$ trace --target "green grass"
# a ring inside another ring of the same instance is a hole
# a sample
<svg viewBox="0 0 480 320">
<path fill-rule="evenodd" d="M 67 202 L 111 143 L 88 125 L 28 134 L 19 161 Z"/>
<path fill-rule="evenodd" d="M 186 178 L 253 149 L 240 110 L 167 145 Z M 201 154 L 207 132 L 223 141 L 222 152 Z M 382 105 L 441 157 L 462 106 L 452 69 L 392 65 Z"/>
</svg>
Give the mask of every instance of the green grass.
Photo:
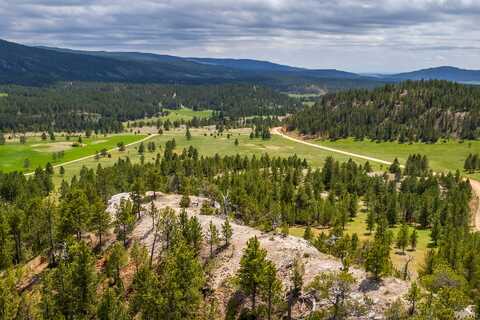
<svg viewBox="0 0 480 320">
<path fill-rule="evenodd" d="M 170 113 L 165 117 L 163 118 L 168 119 L 171 121 L 180 120 L 184 119 L 183 120 L 187 121 L 193 119 L 193 117 L 202 118 L 208 118 L 212 116 L 213 112 L 212 110 L 201 110 L 197 111 L 187 108 L 182 108 L 180 109 L 164 109 L 165 111 L 169 111 Z"/>
<path fill-rule="evenodd" d="M 385 142 L 377 143 L 369 140 L 359 141 L 352 139 L 343 139 L 335 141 L 315 140 L 311 142 L 321 145 L 359 154 L 373 157 L 388 161 L 392 161 L 396 156 L 403 165 L 410 154 L 417 153 L 423 154 L 427 156 L 431 168 L 436 171 L 454 171 L 458 170 L 467 175 L 463 170 L 464 161 L 470 153 L 480 153 L 480 140 L 459 142 L 458 140 L 449 140 L 445 142 L 441 141 L 435 144 L 425 144 L 421 143 L 405 144 L 400 144 L 396 142 Z M 480 172 L 469 176 L 480 180 Z"/>
<path fill-rule="evenodd" d="M 25 171 L 31 171 L 40 166 L 44 167 L 48 161 L 54 165 L 95 154 L 95 152 L 106 148 L 107 150 L 115 147 L 119 141 L 128 144 L 146 137 L 142 135 L 122 134 L 121 135 L 99 136 L 88 138 L 83 138 L 83 147 L 73 147 L 70 145 L 78 139 L 73 137 L 69 142 L 63 137 L 57 137 L 56 141 L 42 141 L 40 137 L 27 137 L 27 144 L 20 144 L 18 141 L 12 142 L 0 146 L 0 171 L 8 172 L 16 170 Z M 52 154 L 64 150 L 64 157 L 54 161 Z M 25 158 L 30 160 L 30 167 L 27 169 L 23 167 Z"/>
<path fill-rule="evenodd" d="M 269 140 L 253 139 L 249 139 L 250 129 L 238 129 L 228 131 L 231 135 L 229 140 L 226 133 L 215 138 L 209 134 L 216 132 L 212 129 L 201 128 L 203 129 L 190 129 L 193 139 L 188 141 L 185 136 L 185 129 L 180 129 L 165 131 L 163 135 L 152 137 L 150 141 L 155 142 L 157 146 L 163 148 L 166 142 L 174 138 L 177 144 L 177 153 L 191 145 L 198 149 L 201 155 L 212 156 L 217 153 L 221 155 L 234 155 L 238 154 L 250 156 L 254 155 L 259 156 L 267 153 L 271 156 L 287 157 L 295 154 L 301 158 L 306 158 L 309 163 L 315 167 L 319 167 L 323 165 L 325 159 L 329 156 L 334 156 L 340 161 L 347 161 L 349 157 L 333 153 L 320 150 L 315 150 L 311 147 L 294 142 L 275 135 Z M 136 150 L 137 146 L 131 146 L 124 152 L 113 151 L 111 158 L 104 158 L 99 160 L 89 159 L 66 166 L 66 170 L 65 179 L 70 179 L 73 175 L 78 173 L 83 165 L 94 168 L 100 163 L 103 167 L 111 165 L 121 157 L 129 157 L 132 162 L 140 162 L 140 156 Z M 154 161 L 157 152 L 163 153 L 162 149 L 158 149 L 155 153 L 145 153 L 145 161 Z M 234 142 L 236 138 L 239 140 L 239 145 L 235 147 Z M 56 175 L 56 181 L 61 181 L 62 177 Z M 372 164 L 375 169 L 379 167 Z"/>
<path fill-rule="evenodd" d="M 0 98 L 4 97 L 8 97 L 8 94 L 6 93 L 1 93 L 0 91 Z"/>
<path fill-rule="evenodd" d="M 140 120 L 148 121 L 160 119 L 164 120 L 164 121 L 168 119 L 172 122 L 178 120 L 182 120 L 187 121 L 191 120 L 195 117 L 200 118 L 210 118 L 214 112 L 211 110 L 202 110 L 196 111 L 189 108 L 183 107 L 179 109 L 170 109 L 164 108 L 164 110 L 169 112 L 168 116 L 157 117 L 145 118 Z M 129 121 L 130 123 L 133 121 Z"/>
</svg>

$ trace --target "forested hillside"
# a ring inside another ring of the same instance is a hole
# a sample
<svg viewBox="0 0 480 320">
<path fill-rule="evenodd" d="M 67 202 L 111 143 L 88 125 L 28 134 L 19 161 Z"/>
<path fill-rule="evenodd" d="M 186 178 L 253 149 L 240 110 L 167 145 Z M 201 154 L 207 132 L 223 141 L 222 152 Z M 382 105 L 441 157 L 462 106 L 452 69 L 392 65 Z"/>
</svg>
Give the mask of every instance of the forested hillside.
<svg viewBox="0 0 480 320">
<path fill-rule="evenodd" d="M 89 129 L 94 129 L 104 132 L 114 132 L 123 130 L 120 122 L 158 115 L 163 108 L 175 109 L 184 106 L 197 110 L 202 109 L 212 109 L 218 112 L 218 117 L 241 117 L 255 115 L 283 115 L 294 110 L 300 103 L 284 94 L 279 93 L 267 87 L 250 85 L 204 85 L 198 86 L 176 85 L 139 85 L 96 83 L 63 83 L 55 86 L 42 88 L 13 86 L 7 86 L 0 88 L 7 95 L 0 98 L 0 131 L 32 131 L 59 130 L 74 131 Z"/>
<path fill-rule="evenodd" d="M 480 88 L 443 81 L 422 81 L 416 82 L 409 81 L 401 83 L 371 90 L 352 90 L 324 96 L 318 103 L 299 112 L 289 119 L 288 130 L 298 130 L 301 134 L 312 135 L 333 139 L 352 137 L 359 139 L 368 138 L 380 141 L 397 140 L 401 142 L 413 141 L 434 142 L 441 138 L 451 137 L 465 139 L 478 139 L 480 135 Z"/>
</svg>

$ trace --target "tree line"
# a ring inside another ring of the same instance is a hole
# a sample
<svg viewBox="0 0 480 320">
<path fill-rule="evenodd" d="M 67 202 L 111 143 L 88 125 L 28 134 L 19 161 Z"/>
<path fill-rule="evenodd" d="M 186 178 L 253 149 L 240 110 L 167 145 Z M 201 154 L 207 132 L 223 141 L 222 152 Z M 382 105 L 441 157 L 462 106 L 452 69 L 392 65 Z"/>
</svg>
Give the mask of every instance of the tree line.
<svg viewBox="0 0 480 320">
<path fill-rule="evenodd" d="M 173 85 L 97 83 L 63 83 L 47 87 L 2 86 L 1 91 L 9 94 L 0 100 L 0 131 L 13 131 L 17 132 L 30 131 L 83 131 L 87 129 L 103 132 L 117 132 L 122 130 L 122 122 L 162 115 L 163 108 L 176 109 L 184 106 L 197 110 L 211 109 L 217 112 L 215 118 L 239 118 L 257 115 L 284 115 L 299 106 L 301 102 L 266 87 L 242 84 L 208 85 Z"/>
</svg>

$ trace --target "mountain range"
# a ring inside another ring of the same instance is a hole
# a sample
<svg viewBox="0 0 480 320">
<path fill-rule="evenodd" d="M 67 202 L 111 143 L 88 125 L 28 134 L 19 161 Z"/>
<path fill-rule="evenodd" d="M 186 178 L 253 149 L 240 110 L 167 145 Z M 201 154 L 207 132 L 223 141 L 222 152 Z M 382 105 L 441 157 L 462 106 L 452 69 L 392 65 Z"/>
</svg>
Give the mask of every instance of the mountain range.
<svg viewBox="0 0 480 320">
<path fill-rule="evenodd" d="M 480 70 L 466 70 L 448 66 L 421 70 L 398 74 L 369 76 L 333 69 L 307 69 L 251 59 L 224 59 L 185 57 L 136 52 L 85 51 L 45 47 L 33 47 L 0 40 L 0 83 L 7 84 L 41 85 L 59 81 L 92 81 L 150 83 L 183 83 L 188 84 L 238 82 L 255 82 L 273 86 L 282 89 L 307 87 L 328 90 L 357 87 L 374 87 L 385 83 L 405 80 L 438 79 L 470 83 L 480 83 Z"/>
</svg>

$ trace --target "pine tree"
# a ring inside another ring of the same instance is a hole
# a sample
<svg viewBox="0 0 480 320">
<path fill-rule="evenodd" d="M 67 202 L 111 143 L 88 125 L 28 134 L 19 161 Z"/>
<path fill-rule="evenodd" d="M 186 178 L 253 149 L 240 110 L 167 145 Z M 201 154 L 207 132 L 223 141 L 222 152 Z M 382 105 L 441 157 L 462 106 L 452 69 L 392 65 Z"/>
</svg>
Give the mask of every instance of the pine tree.
<svg viewBox="0 0 480 320">
<path fill-rule="evenodd" d="M 155 206 L 154 202 L 151 202 L 151 204 L 148 213 L 152 221 L 153 240 L 152 242 L 150 254 L 150 267 L 152 266 L 153 262 L 153 257 L 155 252 L 156 246 L 156 244 L 160 235 L 162 223 L 161 225 L 161 221 L 160 212 Z"/>
<path fill-rule="evenodd" d="M 98 245 L 101 250 L 102 246 L 102 239 L 103 235 L 107 232 L 111 225 L 111 218 L 110 213 L 106 211 L 106 207 L 104 203 L 99 199 L 97 199 L 92 206 L 92 215 L 91 220 L 92 228 L 96 233 L 99 239 Z"/>
<path fill-rule="evenodd" d="M 367 214 L 367 218 L 366 222 L 367 226 L 367 229 L 369 232 L 370 235 L 374 229 L 375 225 L 375 217 L 374 212 L 372 209 L 368 209 Z"/>
<path fill-rule="evenodd" d="M 189 220 L 188 225 L 188 230 L 186 238 L 188 244 L 192 247 L 195 254 L 197 256 L 199 255 L 203 238 L 202 228 L 198 219 L 195 215 Z"/>
<path fill-rule="evenodd" d="M 125 267 L 128 261 L 128 255 L 124 247 L 119 243 L 117 243 L 112 246 L 110 255 L 108 256 L 106 264 L 106 274 L 113 280 L 112 284 L 118 287 L 118 288 L 123 289 L 123 283 L 120 277 L 121 268 Z"/>
<path fill-rule="evenodd" d="M 265 268 L 265 279 L 261 286 L 261 290 L 263 299 L 267 302 L 267 319 L 271 320 L 275 305 L 281 301 L 282 288 L 282 284 L 277 275 L 277 271 L 273 262 L 267 260 Z"/>
<path fill-rule="evenodd" d="M 233 230 L 229 221 L 229 218 L 227 217 L 222 225 L 222 233 L 225 244 L 225 247 L 228 247 L 230 243 L 230 241 L 233 235 Z"/>
<path fill-rule="evenodd" d="M 416 229 L 414 229 L 411 234 L 410 237 L 410 245 L 412 250 L 415 251 L 416 249 L 418 237 Z"/>
<path fill-rule="evenodd" d="M 115 224 L 116 226 L 117 238 L 122 241 L 125 247 L 127 246 L 128 235 L 131 231 L 135 222 L 135 215 L 131 201 L 122 199 L 119 206 L 116 211 L 116 219 Z"/>
<path fill-rule="evenodd" d="M 185 136 L 188 141 L 190 141 L 192 139 L 192 135 L 191 135 L 189 127 L 187 125 L 186 132 Z"/>
<path fill-rule="evenodd" d="M 308 241 L 310 241 L 313 237 L 313 235 L 310 225 L 307 225 L 307 226 L 304 232 L 303 238 Z"/>
<path fill-rule="evenodd" d="M 202 300 L 201 289 L 204 285 L 205 280 L 201 265 L 194 253 L 189 246 L 180 241 L 169 252 L 163 266 L 164 269 L 161 276 L 160 295 L 163 298 L 161 302 L 162 317 L 165 319 L 180 320 L 193 320 L 197 318 L 199 307 Z"/>
<path fill-rule="evenodd" d="M 364 262 L 366 271 L 371 272 L 376 280 L 380 280 L 383 275 L 387 274 L 390 270 L 391 261 L 390 258 L 390 253 L 391 237 L 388 231 L 386 231 L 386 221 L 379 221 L 373 242 L 367 247 L 365 260 Z"/>
<path fill-rule="evenodd" d="M 83 232 L 88 230 L 91 217 L 91 209 L 85 193 L 78 189 L 74 189 L 67 193 L 60 202 L 59 209 L 60 215 L 59 230 L 62 238 L 65 238 L 70 235 L 76 235 L 77 239 L 80 240 Z"/>
<path fill-rule="evenodd" d="M 397 247 L 401 249 L 403 254 L 405 251 L 405 249 L 408 243 L 409 239 L 408 229 L 408 225 L 404 223 L 400 228 L 400 229 L 397 235 L 397 242 L 396 240 Z"/>
<path fill-rule="evenodd" d="M 125 303 L 122 297 L 117 294 L 113 288 L 107 288 L 104 292 L 101 298 L 100 302 L 97 307 L 97 311 L 96 315 L 98 320 L 126 320 L 130 319 Z"/>
<path fill-rule="evenodd" d="M 240 267 L 238 273 L 240 287 L 243 292 L 251 297 L 252 310 L 256 310 L 256 300 L 261 286 L 265 280 L 266 256 L 266 251 L 260 247 L 260 243 L 256 237 L 255 237 L 248 240 L 246 248 L 240 262 Z"/>
<path fill-rule="evenodd" d="M 185 193 L 186 194 L 183 194 L 179 204 L 181 208 L 188 208 L 190 205 L 190 199 L 189 195 Z"/>
<path fill-rule="evenodd" d="M 144 154 L 145 152 L 145 147 L 143 142 L 141 142 L 138 148 L 138 153 L 140 154 Z"/>
<path fill-rule="evenodd" d="M 30 161 L 27 157 L 25 160 L 24 158 L 23 168 L 27 169 L 30 168 Z"/>
<path fill-rule="evenodd" d="M 214 246 L 218 245 L 219 239 L 218 231 L 215 225 L 211 220 L 209 224 L 208 237 L 208 243 L 210 247 L 210 258 L 213 258 Z"/>
</svg>

